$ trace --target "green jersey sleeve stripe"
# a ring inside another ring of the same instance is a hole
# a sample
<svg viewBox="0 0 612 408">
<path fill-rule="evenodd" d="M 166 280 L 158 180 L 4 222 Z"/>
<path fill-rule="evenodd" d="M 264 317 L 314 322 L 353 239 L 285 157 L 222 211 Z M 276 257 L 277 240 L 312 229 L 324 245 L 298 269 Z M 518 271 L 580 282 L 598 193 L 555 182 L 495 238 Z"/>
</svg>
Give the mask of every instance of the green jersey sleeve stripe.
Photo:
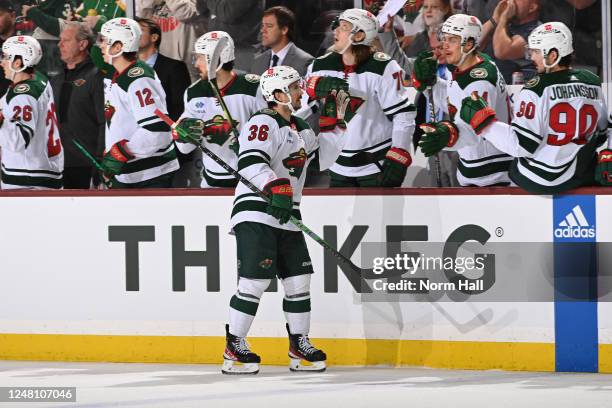
<svg viewBox="0 0 612 408">
<path fill-rule="evenodd" d="M 530 130 L 515 123 L 512 123 L 511 126 L 521 131 L 530 135 L 531 135 L 539 140 L 542 140 L 543 138 L 543 137 Z"/>
<path fill-rule="evenodd" d="M 169 125 L 162 121 L 159 121 L 159 122 L 148 124 L 142 126 L 143 128 L 152 132 L 164 132 L 171 131 L 171 129 Z"/>
<path fill-rule="evenodd" d="M 515 130 L 519 144 L 522 148 L 532 154 L 536 151 L 540 144 L 540 143 L 533 140 L 533 138 L 526 136 L 522 133 L 519 132 Z"/>
<path fill-rule="evenodd" d="M 138 120 L 137 123 L 140 124 L 144 122 L 155 120 L 160 120 L 156 115 L 152 115 L 154 116 L 151 116 Z"/>
<path fill-rule="evenodd" d="M 266 161 L 270 161 L 270 156 L 265 152 L 261 150 L 257 149 L 251 149 L 240 152 L 238 156 L 241 157 L 249 154 L 256 153 L 260 154 L 268 160 Z"/>
<path fill-rule="evenodd" d="M 244 157 L 238 160 L 238 170 L 240 171 L 245 169 L 249 167 L 250 166 L 257 164 L 263 164 L 267 165 L 270 163 L 260 156 L 254 155 L 249 155 L 251 156 Z"/>
</svg>

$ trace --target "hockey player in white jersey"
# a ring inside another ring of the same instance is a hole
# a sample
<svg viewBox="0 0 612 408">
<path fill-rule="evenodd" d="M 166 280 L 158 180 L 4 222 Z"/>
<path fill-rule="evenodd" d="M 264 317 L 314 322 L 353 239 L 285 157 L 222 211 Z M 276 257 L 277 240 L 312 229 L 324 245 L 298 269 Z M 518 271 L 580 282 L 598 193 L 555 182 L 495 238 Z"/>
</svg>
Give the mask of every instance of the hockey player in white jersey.
<svg viewBox="0 0 612 408">
<path fill-rule="evenodd" d="M 106 150 L 101 164 L 106 178 L 115 177 L 113 188 L 162 188 L 171 187 L 172 174 L 179 168 L 170 128 L 155 113 L 156 108 L 166 113 L 165 93 L 157 76 L 153 69 L 143 62 L 136 59 L 141 33 L 140 25 L 130 18 L 115 18 L 102 25 L 98 44 L 102 51 L 105 61 L 115 68 L 114 76 L 104 79 L 106 128 L 105 139 Z"/>
<path fill-rule="evenodd" d="M 284 289 L 283 309 L 286 315 L 289 340 L 290 370 L 295 371 L 324 371 L 326 355 L 310 343 L 308 336 L 310 325 L 310 275 L 314 272 L 303 234 L 289 220 L 291 216 L 301 220 L 300 203 L 308 165 L 313 165 L 322 170 L 332 165 L 342 147 L 344 130 L 350 117 L 345 115 L 351 97 L 344 91 L 334 91 L 326 98 L 325 105 L 328 127 L 317 136 L 305 121 L 291 114 L 301 106 L 301 78 L 295 69 L 283 66 L 268 69 L 262 76 L 260 86 L 269 107 L 254 114 L 244 126 L 240 135 L 239 172 L 270 197 L 269 204 L 240 182 L 236 188 L 231 223 L 236 236 L 239 280 L 237 291 L 230 301 L 230 316 L 226 331 L 227 340 L 222 371 L 227 374 L 256 374 L 259 369 L 260 357 L 250 350 L 245 340 L 262 296 L 272 279 L 281 278 Z"/>
<path fill-rule="evenodd" d="M 227 44 L 221 52 L 216 77 L 217 85 L 238 131 L 253 113 L 268 106 L 259 91 L 259 76 L 252 74 L 238 74 L 233 71 L 234 61 L 234 43 L 229 35 L 222 31 L 213 31 L 205 34 L 196 41 L 194 48 L 194 64 L 201 77 L 185 91 L 184 100 L 185 111 L 179 120 L 179 126 L 186 130 L 195 129 L 204 129 L 201 141 L 211 151 L 221 158 L 233 168 L 237 168 L 237 141 L 231 130 L 231 125 L 224 116 L 224 112 L 208 80 L 207 58 L 211 58 L 220 38 L 228 38 Z M 237 180 L 208 156 L 204 154 L 201 187 L 236 187 Z M 177 148 L 184 153 L 192 152 L 196 148 L 190 140 L 182 140 L 178 138 Z"/>
<path fill-rule="evenodd" d="M 457 179 L 462 186 L 481 186 L 510 185 L 508 171 L 512 158 L 498 149 L 486 140 L 482 139 L 470 145 L 465 144 L 463 140 L 457 141 L 458 128 L 453 122 L 464 98 L 475 92 L 488 101 L 498 113 L 498 120 L 508 123 L 510 119 L 509 100 L 504 80 L 497 67 L 486 54 L 477 51 L 482 32 L 482 25 L 476 17 L 462 14 L 455 14 L 448 18 L 442 25 L 440 33 L 447 64 L 454 66 L 452 71 L 447 72 L 447 81 L 436 77 L 437 65 L 430 52 L 421 53 L 414 62 L 413 83 L 420 91 L 432 85 L 435 104 L 443 107 L 450 120 L 422 126 L 425 132 L 418 145 L 426 156 L 431 156 L 443 149 L 458 151 Z"/>
<path fill-rule="evenodd" d="M 46 78 L 35 71 L 35 67 L 40 61 L 42 57 L 41 47 L 37 40 L 29 36 L 16 36 L 8 38 L 3 44 L 1 64 L 5 75 L 12 83 L 0 102 L 2 109 L 0 116 L 0 146 L 2 150 L 1 164 L 2 168 L 2 189 L 60 189 L 62 185 L 62 175 L 64 164 L 63 150 L 60 138 L 52 90 Z"/>
<path fill-rule="evenodd" d="M 556 194 L 571 188 L 594 184 L 594 173 L 597 161 L 596 149 L 605 142 L 608 124 L 607 110 L 602 91 L 600 78 L 588 71 L 570 68 L 573 49 L 571 32 L 563 23 L 551 22 L 540 25 L 528 37 L 528 51 L 540 74 L 528 82 L 519 94 L 514 106 L 514 118 L 511 124 L 495 121 L 496 112 L 480 98 L 466 98 L 461 108 L 460 118 L 470 125 L 479 137 L 488 140 L 501 150 L 515 157 L 509 176 L 516 184 L 533 193 L 540 194 Z"/>
<path fill-rule="evenodd" d="M 329 77 L 347 80 L 351 97 L 363 98 L 363 105 L 348 126 L 342 151 L 331 169 L 331 187 L 360 187 L 377 186 L 396 187 L 400 186 L 412 161 L 409 151 L 414 130 L 415 109 L 410 100 L 408 92 L 403 83 L 404 72 L 397 63 L 384 53 L 373 51 L 372 44 L 377 35 L 379 27 L 377 19 L 370 12 L 360 9 L 349 9 L 341 13 L 335 25 L 333 52 L 315 59 L 308 69 L 307 75 L 309 96 L 312 98 L 321 96 L 314 90 Z M 381 163 L 383 171 L 378 170 Z"/>
</svg>

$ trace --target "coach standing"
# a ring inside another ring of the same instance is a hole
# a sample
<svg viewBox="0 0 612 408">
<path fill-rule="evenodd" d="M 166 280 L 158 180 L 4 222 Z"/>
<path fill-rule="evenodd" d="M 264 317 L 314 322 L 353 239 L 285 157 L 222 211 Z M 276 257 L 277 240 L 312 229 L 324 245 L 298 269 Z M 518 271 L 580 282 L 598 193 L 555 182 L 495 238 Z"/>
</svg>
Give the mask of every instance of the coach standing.
<svg viewBox="0 0 612 408">
<path fill-rule="evenodd" d="M 64 188 L 69 189 L 90 189 L 93 174 L 96 174 L 91 162 L 86 158 L 74 146 L 73 139 L 78 138 L 92 152 L 100 159 L 104 145 L 105 124 L 104 113 L 104 99 L 103 78 L 89 56 L 89 52 L 94 40 L 92 30 L 84 23 L 69 22 L 61 32 L 59 41 L 60 57 L 64 64 L 64 71 L 51 79 L 51 85 L 53 90 L 62 143 L 65 151 Z"/>
</svg>

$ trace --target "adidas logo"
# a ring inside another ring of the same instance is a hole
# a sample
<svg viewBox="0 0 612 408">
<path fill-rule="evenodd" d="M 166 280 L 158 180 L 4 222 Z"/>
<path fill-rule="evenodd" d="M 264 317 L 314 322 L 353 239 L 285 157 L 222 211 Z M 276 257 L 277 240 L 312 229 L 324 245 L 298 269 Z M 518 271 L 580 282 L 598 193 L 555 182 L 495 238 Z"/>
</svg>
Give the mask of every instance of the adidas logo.
<svg viewBox="0 0 612 408">
<path fill-rule="evenodd" d="M 576 205 L 571 212 L 566 215 L 564 220 L 559 222 L 558 226 L 554 231 L 555 238 L 595 238 L 595 227 L 589 224 L 580 206 Z"/>
</svg>

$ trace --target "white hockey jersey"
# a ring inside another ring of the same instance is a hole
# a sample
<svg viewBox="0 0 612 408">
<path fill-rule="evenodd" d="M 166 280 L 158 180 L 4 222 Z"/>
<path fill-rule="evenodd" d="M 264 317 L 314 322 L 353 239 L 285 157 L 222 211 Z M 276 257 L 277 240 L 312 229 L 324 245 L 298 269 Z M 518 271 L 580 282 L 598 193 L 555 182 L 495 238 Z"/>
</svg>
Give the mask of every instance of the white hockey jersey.
<svg viewBox="0 0 612 408">
<path fill-rule="evenodd" d="M 155 114 L 156 109 L 166 113 L 165 93 L 157 76 L 153 69 L 143 62 L 138 61 L 122 72 L 104 80 L 106 129 L 105 138 L 105 151 L 109 150 L 113 144 L 124 139 L 128 140 L 127 149 L 136 157 L 126 163 L 120 174 L 115 177 L 120 183 L 133 184 L 152 179 L 179 169 L 179 165 L 174 148 L 170 127 Z"/>
<path fill-rule="evenodd" d="M 286 121 L 281 115 L 274 110 L 266 108 L 253 115 L 243 128 L 239 138 L 240 145 L 238 167 L 240 174 L 262 190 L 269 182 L 279 178 L 289 178 L 293 191 L 293 216 L 301 220 L 300 204 L 307 166 L 314 161 L 321 171 L 332 165 L 342 147 L 344 131 L 337 129 L 327 132 L 322 132 L 317 136 L 305 121 L 295 116 L 291 116 L 291 122 Z M 246 221 L 262 223 L 277 228 L 293 231 L 299 231 L 291 222 L 282 225 L 273 217 L 266 213 L 267 203 L 242 183 L 237 184 L 231 219 L 232 227 Z"/>
<path fill-rule="evenodd" d="M 517 158 L 510 169 L 510 177 L 518 185 L 533 193 L 542 194 L 554 194 L 572 188 L 593 183 L 597 148 L 605 143 L 608 123 L 606 105 L 602 95 L 601 79 L 587 70 L 570 69 L 540 75 L 527 82 L 514 105 L 514 118 L 511 125 L 496 122 L 480 134 L 500 149 Z"/>
<path fill-rule="evenodd" d="M 503 77 L 494 63 L 484 54 L 479 54 L 477 64 L 464 71 L 451 71 L 447 70 L 446 77 L 451 79 L 443 80 L 439 79 L 434 88 L 434 99 L 437 106 L 443 106 L 451 121 L 457 121 L 463 99 L 475 92 L 482 97 L 495 109 L 499 121 L 510 123 L 510 105 L 505 83 Z M 512 161 L 511 157 L 498 149 L 488 141 L 481 138 L 473 139 L 467 144 L 465 138 L 459 138 L 458 144 L 446 150 L 456 150 L 459 155 L 457 167 L 457 179 L 462 186 L 488 186 L 500 184 L 509 184 L 508 170 Z"/>
<path fill-rule="evenodd" d="M 347 79 L 350 96 L 363 98 L 364 102 L 353 119 L 348 124 L 343 148 L 335 163 L 329 170 L 347 177 L 360 177 L 378 173 L 380 169 L 374 164 L 363 164 L 352 158 L 360 152 L 371 152 L 382 163 L 388 149 L 393 146 L 410 151 L 416 113 L 403 82 L 404 72 L 395 60 L 381 52 L 375 53 L 365 62 L 356 67 L 344 65 L 341 54 L 332 52 L 314 60 L 308 69 L 307 76 L 327 76 Z"/>
<path fill-rule="evenodd" d="M 64 157 L 63 148 L 61 143 L 52 90 L 47 79 L 40 74 L 36 74 L 35 78 L 21 82 L 9 88 L 1 100 L 2 112 L 4 116 L 4 122 L 0 128 L 0 138 L 2 174 L 2 189 L 26 188 L 39 189 L 51 188 L 56 189 L 62 188 L 62 176 L 64 165 Z"/>
<path fill-rule="evenodd" d="M 251 74 L 241 75 L 234 74 L 233 78 L 220 92 L 233 120 L 238 122 L 237 128 L 239 133 L 243 126 L 254 113 L 268 106 L 260 92 L 259 81 L 259 76 Z M 198 80 L 185 91 L 184 100 L 185 112 L 180 116 L 200 119 L 206 121 L 218 117 L 221 122 L 225 117 L 221 106 L 217 99 L 210 83 L 206 81 Z M 235 187 L 236 179 L 207 155 L 203 155 L 202 188 L 211 187 Z M 229 147 L 233 140 L 229 137 L 224 140 L 217 138 L 204 139 L 207 148 L 221 158 L 232 168 L 237 169 L 237 157 L 235 152 Z M 177 143 L 178 149 L 183 153 L 189 153 L 197 147 L 190 143 Z"/>
</svg>

